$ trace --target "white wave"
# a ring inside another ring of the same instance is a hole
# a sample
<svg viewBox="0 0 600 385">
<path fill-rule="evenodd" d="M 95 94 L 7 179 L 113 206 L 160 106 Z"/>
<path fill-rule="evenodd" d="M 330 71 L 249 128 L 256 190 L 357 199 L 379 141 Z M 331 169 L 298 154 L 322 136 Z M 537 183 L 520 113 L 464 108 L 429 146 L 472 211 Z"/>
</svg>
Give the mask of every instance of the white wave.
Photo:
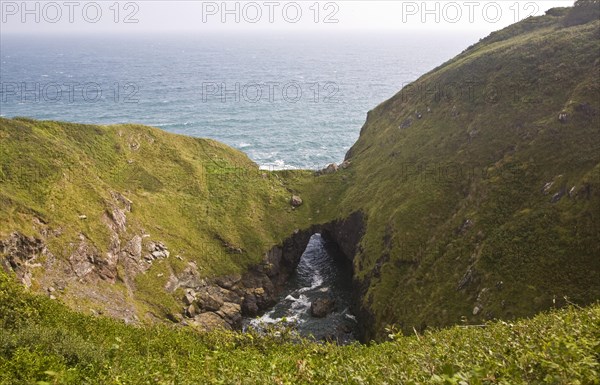
<svg viewBox="0 0 600 385">
<path fill-rule="evenodd" d="M 314 289 L 315 289 L 322 285 L 324 280 L 322 275 L 317 271 L 315 271 L 315 273 L 313 277 L 311 288 Z"/>
<path fill-rule="evenodd" d="M 311 303 L 308 298 L 304 295 L 300 295 L 298 299 L 297 299 L 292 303 L 291 308 L 298 311 L 306 310 L 310 307 Z M 295 317 L 298 314 L 294 314 Z"/>
</svg>

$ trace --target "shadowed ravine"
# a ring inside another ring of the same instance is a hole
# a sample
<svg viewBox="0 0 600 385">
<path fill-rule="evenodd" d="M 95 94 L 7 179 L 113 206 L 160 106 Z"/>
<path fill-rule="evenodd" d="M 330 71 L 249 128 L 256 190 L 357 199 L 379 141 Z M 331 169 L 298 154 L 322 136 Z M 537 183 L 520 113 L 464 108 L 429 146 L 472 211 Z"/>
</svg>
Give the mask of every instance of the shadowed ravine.
<svg viewBox="0 0 600 385">
<path fill-rule="evenodd" d="M 259 317 L 244 319 L 244 328 L 251 326 L 261 329 L 266 325 L 278 322 L 285 321 L 294 326 L 301 335 L 307 337 L 313 336 L 317 340 L 332 340 L 342 344 L 351 342 L 357 339 L 357 323 L 355 317 L 351 313 L 352 267 L 348 260 L 341 255 L 333 243 L 327 241 L 318 233 L 312 236 L 295 271 L 288 280 L 274 307 Z M 329 300 L 334 302 L 333 310 L 323 317 L 314 317 L 311 310 L 311 303 L 320 299 Z"/>
</svg>

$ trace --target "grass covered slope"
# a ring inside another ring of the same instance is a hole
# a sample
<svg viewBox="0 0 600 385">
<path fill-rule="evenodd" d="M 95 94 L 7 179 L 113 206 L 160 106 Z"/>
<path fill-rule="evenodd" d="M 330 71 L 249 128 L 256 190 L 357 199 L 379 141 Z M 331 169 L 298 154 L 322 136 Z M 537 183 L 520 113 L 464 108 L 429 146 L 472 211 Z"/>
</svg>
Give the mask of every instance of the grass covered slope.
<svg viewBox="0 0 600 385">
<path fill-rule="evenodd" d="M 599 384 L 600 306 L 596 305 L 583 309 L 571 308 L 556 310 L 514 323 L 488 323 L 485 328 L 455 328 L 406 337 L 391 333 L 393 341 L 369 346 L 361 345 L 341 346 L 297 340 L 285 330 L 279 337 L 220 332 L 196 334 L 187 329 L 169 327 L 161 325 L 139 328 L 109 318 L 88 316 L 77 313 L 54 301 L 26 293 L 8 277 L 0 271 L 0 383 L 4 385 L 49 384 L 261 384 L 595 384 Z"/>
<path fill-rule="evenodd" d="M 242 272 L 250 265 L 260 262 L 263 253 L 293 232 L 295 222 L 307 227 L 306 219 L 289 205 L 290 194 L 276 174 L 263 172 L 242 153 L 214 141 L 170 134 L 158 129 L 136 125 L 96 126 L 23 119 L 0 119 L 0 240 L 5 240 L 5 250 L 24 247 L 28 239 L 10 237 L 15 232 L 43 240 L 43 245 L 33 245 L 23 260 L 11 262 L 25 282 L 38 290 L 61 289 L 54 294 L 79 309 L 105 311 L 121 318 L 126 310 L 142 318 L 148 312 L 159 316 L 180 306 L 181 292 L 171 294 L 162 289 L 173 276 L 181 276 L 191 266 L 205 277 Z M 155 260 L 146 259 L 158 244 L 168 250 L 169 257 L 159 248 Z"/>
<path fill-rule="evenodd" d="M 175 135 L 140 125 L 97 126 L 0 117 L 0 244 L 0 262 L 34 289 L 59 298 L 75 309 L 101 311 L 121 319 L 161 319 L 181 312 L 183 288 L 172 283 L 198 273 L 202 277 L 239 273 L 261 260 L 263 253 L 295 231 L 363 212 L 366 229 L 353 262 L 368 339 L 384 339 L 386 326 L 393 325 L 408 334 L 428 328 L 528 316 L 568 301 L 584 305 L 600 299 L 600 22 L 581 6 L 570 9 L 552 9 L 544 16 L 525 20 L 489 36 L 448 62 L 425 75 L 370 112 L 356 144 L 348 151 L 346 164 L 338 171 L 316 177 L 309 171 L 274 173 L 260 171 L 244 154 L 214 141 Z M 299 193 L 305 202 L 295 209 L 290 206 L 291 193 Z"/>
<path fill-rule="evenodd" d="M 363 306 L 371 315 L 369 337 L 382 337 L 386 324 L 396 324 L 406 332 L 467 321 L 476 323 L 488 319 L 527 316 L 565 301 L 564 297 L 581 304 L 600 299 L 600 22 L 595 17 L 567 27 L 565 21 L 570 9 L 554 9 L 541 17 L 528 19 L 495 33 L 413 83 L 369 113 L 359 139 L 346 156 L 351 166 L 331 176 L 319 177 L 320 183 L 298 187 L 306 195 L 318 190 L 309 201 L 320 203 L 319 212 L 343 216 L 355 211 L 363 211 L 367 219 L 366 232 L 354 262 L 356 275 L 363 287 Z M 329 191 L 335 191 L 335 204 L 321 198 Z"/>
</svg>

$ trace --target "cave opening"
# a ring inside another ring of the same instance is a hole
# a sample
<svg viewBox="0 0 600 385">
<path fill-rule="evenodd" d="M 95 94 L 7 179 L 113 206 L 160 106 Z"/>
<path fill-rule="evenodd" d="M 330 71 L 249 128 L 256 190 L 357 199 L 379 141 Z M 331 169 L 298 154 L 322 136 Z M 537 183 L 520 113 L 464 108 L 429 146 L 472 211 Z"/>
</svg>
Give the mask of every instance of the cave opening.
<svg viewBox="0 0 600 385">
<path fill-rule="evenodd" d="M 274 324 L 283 324 L 294 329 L 303 337 L 324 341 L 329 341 L 341 344 L 347 344 L 359 339 L 359 326 L 356 316 L 352 313 L 353 305 L 353 274 L 352 263 L 339 248 L 336 242 L 325 233 L 315 232 L 311 237 L 295 269 L 287 279 L 276 300 L 275 305 L 258 317 L 244 319 L 244 328 L 252 327 L 259 330 L 263 330 Z"/>
</svg>

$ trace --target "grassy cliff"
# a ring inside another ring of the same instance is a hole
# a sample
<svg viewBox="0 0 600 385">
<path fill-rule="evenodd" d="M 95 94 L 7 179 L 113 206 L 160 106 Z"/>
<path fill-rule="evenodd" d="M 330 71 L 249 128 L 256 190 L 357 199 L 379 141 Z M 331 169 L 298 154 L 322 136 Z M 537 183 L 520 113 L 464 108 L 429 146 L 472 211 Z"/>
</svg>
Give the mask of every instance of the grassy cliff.
<svg viewBox="0 0 600 385">
<path fill-rule="evenodd" d="M 119 317 L 126 311 L 141 318 L 154 315 L 160 318 L 180 306 L 181 292 L 168 293 L 163 289 L 173 277 L 179 277 L 191 268 L 202 278 L 242 272 L 261 261 L 263 253 L 292 233 L 296 226 L 307 227 L 308 219 L 290 205 L 291 194 L 276 173 L 264 173 L 242 153 L 214 141 L 175 135 L 153 128 L 136 125 L 97 126 L 24 119 L 0 119 L 0 240 L 5 240 L 4 250 L 7 255 L 32 239 L 42 239 L 44 243 L 31 252 L 40 254 L 10 261 L 23 280 L 35 290 L 58 290 L 53 294 L 80 310 L 106 312 Z M 16 231 L 22 238 L 10 238 Z"/>
<path fill-rule="evenodd" d="M 308 171 L 274 173 L 261 171 L 242 153 L 210 140 L 185 137 L 138 125 L 97 126 L 35 121 L 24 118 L 0 119 L 0 238 L 6 266 L 35 290 L 48 292 L 76 309 L 126 318 L 161 319 L 180 310 L 183 291 L 171 283 L 193 273 L 203 278 L 239 273 L 262 261 L 264 252 L 297 230 L 343 218 L 355 212 L 363 213 L 365 227 L 353 263 L 367 338 L 384 339 L 388 324 L 408 333 L 434 327 L 528 316 L 568 301 L 585 305 L 600 298 L 600 57 L 600 20 L 577 8 L 551 10 L 545 16 L 528 19 L 492 34 L 402 90 L 370 112 L 356 144 L 350 149 L 343 169 L 316 177 Z M 300 194 L 305 203 L 295 208 L 290 205 L 291 194 Z"/>
<path fill-rule="evenodd" d="M 100 384 L 104 385 L 177 384 L 414 384 L 598 384 L 599 373 L 598 352 L 600 345 L 600 305 L 582 309 L 572 308 L 556 310 L 514 323 L 488 323 L 486 327 L 468 328 L 457 327 L 405 337 L 391 331 L 387 342 L 370 346 L 362 345 L 341 346 L 300 341 L 287 331 L 279 331 L 267 336 L 216 331 L 212 333 L 198 334 L 186 329 L 158 325 L 139 328 L 109 318 L 85 316 L 49 299 L 27 293 L 0 271 L 0 383 L 4 385 L 42 384 Z"/>
<path fill-rule="evenodd" d="M 553 9 L 545 16 L 528 19 L 492 34 L 400 91 L 397 95 L 370 111 L 357 142 L 346 155 L 349 167 L 299 187 L 326 222 L 328 216 L 344 216 L 359 210 L 366 216 L 366 231 L 354 260 L 355 274 L 362 289 L 362 302 L 370 328 L 369 337 L 382 337 L 386 324 L 395 324 L 406 332 L 437 326 L 499 318 L 506 319 L 533 314 L 554 304 L 564 304 L 564 297 L 581 304 L 600 299 L 600 181 L 600 21 L 595 17 L 581 18 L 581 9 Z M 579 21 L 566 23 L 575 11 Z"/>
</svg>

